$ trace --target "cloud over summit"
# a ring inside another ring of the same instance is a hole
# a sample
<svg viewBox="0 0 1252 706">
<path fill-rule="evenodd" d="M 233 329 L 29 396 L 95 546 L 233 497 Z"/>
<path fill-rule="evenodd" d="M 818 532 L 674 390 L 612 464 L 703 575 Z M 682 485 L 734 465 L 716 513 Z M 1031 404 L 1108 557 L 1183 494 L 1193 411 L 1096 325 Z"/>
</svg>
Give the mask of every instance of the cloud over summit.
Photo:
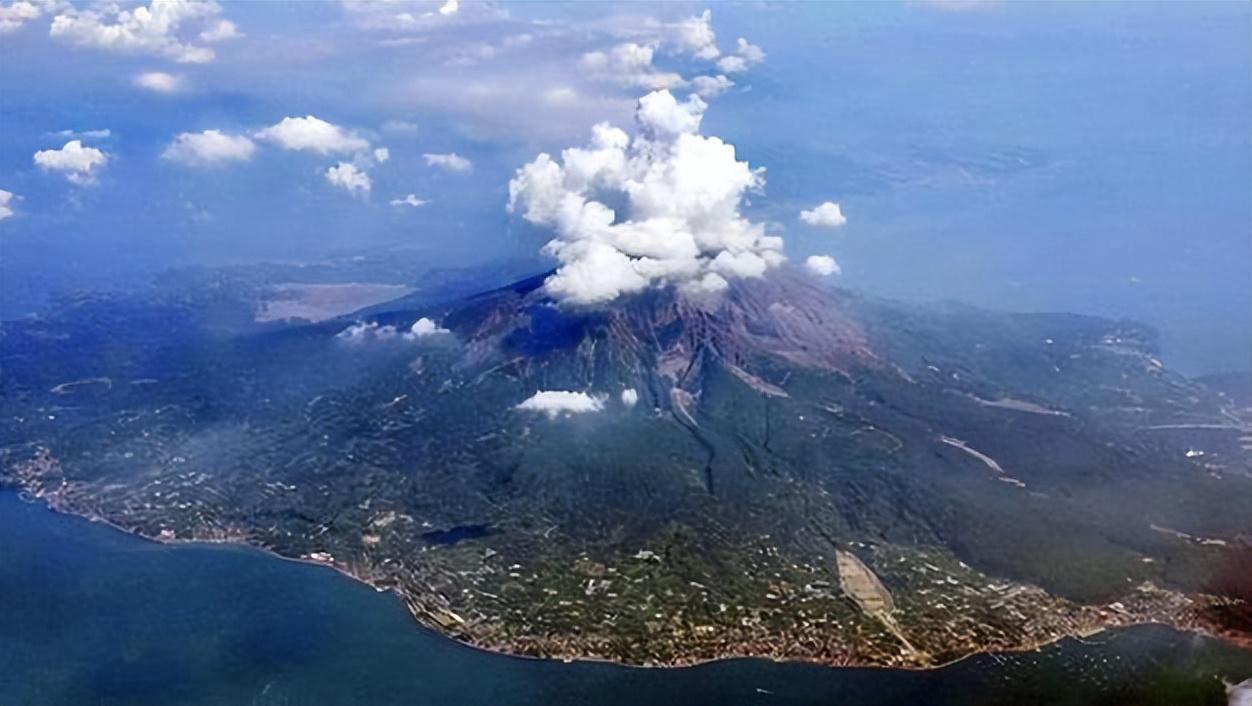
<svg viewBox="0 0 1252 706">
<path fill-rule="evenodd" d="M 675 285 L 688 292 L 715 292 L 726 288 L 730 277 L 758 277 L 783 262 L 783 238 L 767 234 L 763 225 L 746 220 L 738 211 L 745 193 L 764 185 L 764 172 L 736 159 L 734 146 L 698 131 L 707 104 L 695 95 L 681 102 L 665 89 L 641 97 L 636 110 L 637 133 L 634 138 L 605 122 L 595 126 L 588 146 L 563 150 L 558 161 L 545 152 L 518 170 L 510 183 L 509 209 L 534 224 L 554 229 L 556 236 L 544 249 L 562 263 L 545 287 L 553 296 L 574 304 L 596 304 L 655 286 Z"/>
</svg>

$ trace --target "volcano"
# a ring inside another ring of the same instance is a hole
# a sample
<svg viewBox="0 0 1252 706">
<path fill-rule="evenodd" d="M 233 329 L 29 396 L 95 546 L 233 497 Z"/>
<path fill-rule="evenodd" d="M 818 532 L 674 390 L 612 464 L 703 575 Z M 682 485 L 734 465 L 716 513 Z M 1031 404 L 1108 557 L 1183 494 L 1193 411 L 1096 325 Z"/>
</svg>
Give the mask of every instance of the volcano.
<svg viewBox="0 0 1252 706">
<path fill-rule="evenodd" d="M 832 288 L 785 266 L 706 298 L 657 287 L 595 307 L 566 306 L 547 295 L 544 274 L 473 296 L 442 301 L 425 292 L 331 322 L 222 332 L 208 327 L 202 302 L 144 303 L 141 332 L 133 304 L 78 302 L 46 317 L 4 325 L 3 482 L 66 511 L 93 516 L 160 540 L 232 540 L 331 565 L 375 586 L 399 593 L 421 623 L 473 644 L 521 654 L 671 665 L 741 654 L 859 665 L 928 666 L 982 650 L 1018 649 L 1111 626 L 1147 621 L 1230 634 L 1242 628 L 1208 624 L 1211 579 L 1250 540 L 1249 414 L 1219 393 L 1166 369 L 1156 357 L 1153 330 L 1140 324 L 1066 314 L 1002 314 L 956 305 L 905 305 Z M 578 407 L 543 407 L 531 400 L 578 399 Z M 437 325 L 405 334 L 422 317 Z"/>
</svg>

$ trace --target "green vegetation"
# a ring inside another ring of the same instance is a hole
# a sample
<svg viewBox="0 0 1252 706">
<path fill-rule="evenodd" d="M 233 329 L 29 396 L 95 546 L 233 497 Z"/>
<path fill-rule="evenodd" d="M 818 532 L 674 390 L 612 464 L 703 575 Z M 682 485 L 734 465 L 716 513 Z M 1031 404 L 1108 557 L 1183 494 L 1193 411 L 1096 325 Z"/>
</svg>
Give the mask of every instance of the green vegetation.
<svg viewBox="0 0 1252 706">
<path fill-rule="evenodd" d="M 199 283 L 134 295 L 68 299 L 43 317 L 5 323 L 0 340 L 0 480 L 67 511 L 98 517 L 156 539 L 246 541 L 288 556 L 326 561 L 378 587 L 398 590 L 420 620 L 477 644 L 525 654 L 598 657 L 635 663 L 680 663 L 739 653 L 850 664 L 934 665 L 982 649 L 1013 649 L 1105 626 L 1154 620 L 1196 627 L 1195 595 L 1252 530 L 1252 474 L 1239 438 L 1249 425 L 1222 397 L 1159 366 L 1143 327 L 1082 317 L 998 315 L 956 307 L 912 308 L 782 283 L 734 292 L 721 309 L 699 310 L 655 292 L 605 312 L 560 311 L 544 302 L 535 280 L 451 304 L 429 289 L 405 299 L 422 307 L 378 311 L 370 320 L 405 328 L 421 314 L 452 328 L 451 336 L 350 341 L 338 336 L 350 319 L 306 326 L 255 323 L 255 302 L 270 279 L 235 289 Z M 855 606 L 840 590 L 835 550 L 854 551 L 892 592 L 899 635 Z M 513 409 L 538 389 L 584 390 L 607 397 L 599 413 L 554 419 Z M 771 311 L 771 300 L 811 307 L 783 323 L 755 322 L 749 312 Z M 617 401 L 623 388 L 639 390 L 636 407 Z"/>
</svg>

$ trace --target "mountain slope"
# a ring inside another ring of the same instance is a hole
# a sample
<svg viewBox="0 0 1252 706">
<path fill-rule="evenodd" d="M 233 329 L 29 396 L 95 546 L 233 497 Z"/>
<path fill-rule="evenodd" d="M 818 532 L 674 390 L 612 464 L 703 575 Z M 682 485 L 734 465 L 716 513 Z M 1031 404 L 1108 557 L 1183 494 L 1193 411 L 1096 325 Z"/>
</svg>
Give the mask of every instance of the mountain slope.
<svg viewBox="0 0 1252 706">
<path fill-rule="evenodd" d="M 801 274 L 784 270 L 759 281 L 737 281 L 721 299 L 698 301 L 657 289 L 597 309 L 562 308 L 546 297 L 541 276 L 449 304 L 374 313 L 348 336 L 350 320 L 229 337 L 199 333 L 195 309 L 103 304 L 4 327 L 4 479 L 64 510 L 98 516 L 155 538 L 241 540 L 324 562 L 403 595 L 419 620 L 477 644 L 516 652 L 672 663 L 737 653 L 861 664 L 933 664 L 980 649 L 1021 647 L 1102 626 L 1152 619 L 1190 626 L 1200 619 L 1205 583 L 1252 532 L 1247 423 L 1216 394 L 1163 368 L 1153 356 L 1151 331 L 1134 324 L 1067 315 L 1000 315 L 957 306 L 912 307 L 822 288 Z M 517 408 L 539 390 L 585 393 L 594 413 L 545 415 Z M 852 585 L 880 585 L 888 610 L 869 611 Z M 420 316 L 450 330 L 421 338 L 402 334 Z"/>
</svg>

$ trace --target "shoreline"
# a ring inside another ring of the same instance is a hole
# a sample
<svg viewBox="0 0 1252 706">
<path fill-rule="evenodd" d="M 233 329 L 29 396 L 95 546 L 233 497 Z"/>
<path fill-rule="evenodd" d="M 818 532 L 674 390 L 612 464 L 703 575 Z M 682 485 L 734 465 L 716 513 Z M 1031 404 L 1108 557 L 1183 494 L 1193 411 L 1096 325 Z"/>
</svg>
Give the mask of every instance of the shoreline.
<svg viewBox="0 0 1252 706">
<path fill-rule="evenodd" d="M 1113 630 L 1150 625 L 1167 627 L 1182 633 L 1200 636 L 1249 651 L 1249 646 L 1208 630 L 1182 627 L 1168 622 L 1149 620 L 1116 625 L 1104 625 L 1091 632 L 1063 634 L 1013 649 L 979 649 L 946 661 L 928 665 L 835 664 L 819 659 L 779 658 L 763 654 L 726 654 L 715 657 L 659 663 L 634 663 L 593 656 L 565 655 L 540 656 L 517 653 L 502 645 L 490 645 L 468 640 L 424 621 L 411 607 L 402 591 L 395 587 L 382 588 L 337 562 L 290 556 L 244 538 L 206 539 L 186 539 L 154 537 L 125 527 L 103 517 L 58 508 L 42 496 L 31 494 L 20 488 L 0 489 L 0 493 L 11 489 L 21 501 L 38 506 L 62 517 L 75 518 L 102 525 L 125 535 L 156 545 L 170 548 L 201 546 L 218 549 L 228 547 L 258 553 L 266 557 L 331 570 L 378 593 L 388 593 L 398 600 L 418 628 L 471 649 L 490 654 L 514 659 L 570 663 L 579 662 L 610 665 L 631 669 L 679 669 L 737 660 L 758 660 L 770 662 L 813 665 L 833 669 L 868 669 L 925 672 L 946 668 L 981 655 L 1015 655 L 1039 651 L 1068 639 L 1083 640 L 1107 633 Z"/>
</svg>

